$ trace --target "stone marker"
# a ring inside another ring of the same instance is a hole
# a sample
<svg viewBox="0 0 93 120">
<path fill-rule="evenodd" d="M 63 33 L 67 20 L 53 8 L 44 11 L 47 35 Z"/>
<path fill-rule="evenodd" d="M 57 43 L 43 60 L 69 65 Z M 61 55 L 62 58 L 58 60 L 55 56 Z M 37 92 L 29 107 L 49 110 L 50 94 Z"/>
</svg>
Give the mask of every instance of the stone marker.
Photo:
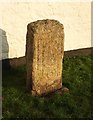
<svg viewBox="0 0 93 120">
<path fill-rule="evenodd" d="M 44 20 L 39 20 L 35 22 L 28 24 L 27 28 L 26 45 L 26 52 L 27 70 L 27 81 L 26 86 L 28 91 L 31 91 L 32 95 L 41 95 L 46 94 L 50 92 L 56 91 L 58 89 L 62 88 L 62 64 L 64 53 L 64 29 L 63 24 L 62 24 L 55 20 L 51 20 L 48 19 Z"/>
</svg>

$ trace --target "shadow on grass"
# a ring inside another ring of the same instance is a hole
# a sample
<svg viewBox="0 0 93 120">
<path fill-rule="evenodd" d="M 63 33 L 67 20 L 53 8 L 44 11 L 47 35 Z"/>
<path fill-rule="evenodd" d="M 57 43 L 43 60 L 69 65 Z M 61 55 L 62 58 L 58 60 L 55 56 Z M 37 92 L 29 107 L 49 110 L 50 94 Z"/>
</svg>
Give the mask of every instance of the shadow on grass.
<svg viewBox="0 0 93 120">
<path fill-rule="evenodd" d="M 14 88 L 18 89 L 22 91 L 24 89 L 25 91 L 26 77 L 26 67 L 24 66 L 19 66 L 21 67 L 14 68 L 10 68 L 5 70 L 5 68 L 2 72 L 2 87 L 5 88 Z"/>
</svg>

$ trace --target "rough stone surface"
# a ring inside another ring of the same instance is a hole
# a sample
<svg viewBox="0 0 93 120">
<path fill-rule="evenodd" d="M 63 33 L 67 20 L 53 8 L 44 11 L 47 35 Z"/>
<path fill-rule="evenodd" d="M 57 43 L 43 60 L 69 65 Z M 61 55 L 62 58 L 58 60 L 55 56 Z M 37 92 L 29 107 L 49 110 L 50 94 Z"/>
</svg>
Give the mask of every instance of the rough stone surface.
<svg viewBox="0 0 93 120">
<path fill-rule="evenodd" d="M 47 19 L 45 20 L 39 20 L 35 22 L 28 24 L 27 28 L 26 45 L 26 52 L 27 70 L 27 81 L 26 86 L 27 84 L 27 89 L 32 92 L 33 95 L 40 95 L 49 93 L 61 88 L 62 86 L 62 62 L 64 54 L 64 29 L 63 24 L 62 24 L 55 20 L 51 20 Z"/>
</svg>

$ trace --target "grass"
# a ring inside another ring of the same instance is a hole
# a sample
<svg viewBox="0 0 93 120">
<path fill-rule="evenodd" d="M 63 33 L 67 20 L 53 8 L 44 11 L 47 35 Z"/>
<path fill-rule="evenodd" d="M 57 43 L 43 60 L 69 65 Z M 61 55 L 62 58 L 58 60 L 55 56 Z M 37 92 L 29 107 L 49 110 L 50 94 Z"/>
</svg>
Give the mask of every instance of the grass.
<svg viewBox="0 0 93 120">
<path fill-rule="evenodd" d="M 68 57 L 64 58 L 63 73 L 63 84 L 67 87 L 69 88 L 70 92 L 62 95 L 60 95 L 56 93 L 50 97 L 35 97 L 30 94 L 26 93 L 26 87 L 25 89 L 26 81 L 26 66 L 20 66 L 16 68 L 12 69 L 6 70 L 3 71 L 3 88 L 2 86 L 3 94 L 3 119 L 12 118 L 21 118 L 25 120 L 25 119 L 36 118 L 46 118 L 47 120 L 50 118 L 91 118 L 91 83 L 93 75 L 92 74 L 92 69 L 91 64 L 92 66 L 93 60 L 92 62 L 93 56 L 78 56 L 70 58 Z"/>
</svg>

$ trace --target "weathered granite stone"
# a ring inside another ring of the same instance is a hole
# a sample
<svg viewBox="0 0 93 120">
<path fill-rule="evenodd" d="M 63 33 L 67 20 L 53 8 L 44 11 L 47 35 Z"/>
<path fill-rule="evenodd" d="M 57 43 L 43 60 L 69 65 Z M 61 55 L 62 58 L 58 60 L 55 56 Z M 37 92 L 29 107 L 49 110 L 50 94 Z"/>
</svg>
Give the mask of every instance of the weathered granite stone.
<svg viewBox="0 0 93 120">
<path fill-rule="evenodd" d="M 35 22 L 28 24 L 27 28 L 26 45 L 26 52 L 27 70 L 27 81 L 26 85 L 28 90 L 32 92 L 33 95 L 40 95 L 49 93 L 61 88 L 62 86 L 62 62 L 64 54 L 64 29 L 63 24 L 62 24 L 55 20 L 51 20 L 48 19 L 44 20 L 39 20 Z"/>
</svg>

